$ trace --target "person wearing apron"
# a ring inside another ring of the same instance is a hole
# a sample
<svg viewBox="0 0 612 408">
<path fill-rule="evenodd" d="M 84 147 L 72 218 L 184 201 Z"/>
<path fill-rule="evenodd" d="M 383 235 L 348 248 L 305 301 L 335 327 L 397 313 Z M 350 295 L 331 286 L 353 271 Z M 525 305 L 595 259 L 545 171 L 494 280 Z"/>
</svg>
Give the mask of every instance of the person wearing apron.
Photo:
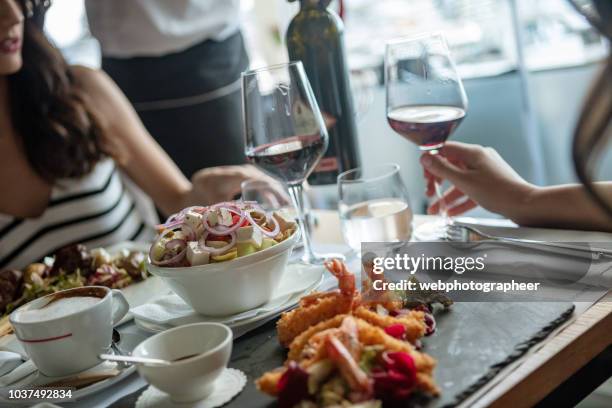
<svg viewBox="0 0 612 408">
<path fill-rule="evenodd" d="M 240 75 L 248 66 L 248 59 L 239 25 L 239 0 L 86 0 L 85 4 L 91 33 L 100 41 L 102 56 L 102 68 L 119 86 L 134 106 L 146 128 L 171 157 L 187 177 L 204 167 L 245 163 L 240 90 Z"/>
</svg>

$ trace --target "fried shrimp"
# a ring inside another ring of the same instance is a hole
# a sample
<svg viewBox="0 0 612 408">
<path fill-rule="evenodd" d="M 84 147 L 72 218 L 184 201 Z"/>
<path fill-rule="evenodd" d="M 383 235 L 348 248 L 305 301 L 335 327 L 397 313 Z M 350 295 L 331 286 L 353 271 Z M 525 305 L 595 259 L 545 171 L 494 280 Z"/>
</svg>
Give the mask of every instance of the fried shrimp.
<svg viewBox="0 0 612 408">
<path fill-rule="evenodd" d="M 305 331 L 296 338 L 291 345 L 290 352 L 287 362 L 293 361 L 308 372 L 322 361 L 331 361 L 353 391 L 360 392 L 366 395 L 370 395 L 372 391 L 372 382 L 370 376 L 358 365 L 362 350 L 368 346 L 379 346 L 386 352 L 403 352 L 409 354 L 413 361 L 416 372 L 416 382 L 414 386 L 416 390 L 432 395 L 439 395 L 439 390 L 432 376 L 436 361 L 430 356 L 417 350 L 409 343 L 397 339 L 389 335 L 382 329 L 360 318 L 348 315 L 339 315 L 318 324 Z M 287 369 L 287 365 L 282 368 L 266 373 L 256 381 L 257 387 L 262 391 L 273 396 L 278 395 L 278 383 Z"/>
<path fill-rule="evenodd" d="M 331 318 L 339 314 L 343 314 L 350 313 L 359 300 L 359 294 L 356 288 L 355 275 L 348 271 L 345 264 L 335 259 L 324 264 L 327 268 L 338 280 L 339 289 L 331 292 L 323 293 L 314 293 L 302 298 L 297 308 L 282 315 L 277 324 L 277 329 L 279 341 L 283 346 L 288 347 L 295 337 L 317 323 Z"/>
<path fill-rule="evenodd" d="M 312 356 L 302 356 L 302 353 L 310 338 L 314 335 L 325 330 L 339 327 L 343 320 L 348 315 L 340 314 L 321 322 L 309 328 L 301 333 L 290 343 L 287 360 L 299 361 L 302 358 L 312 358 Z"/>
<path fill-rule="evenodd" d="M 390 326 L 401 324 L 405 330 L 404 337 L 406 341 L 414 342 L 426 334 L 427 327 L 424 313 L 420 311 L 406 311 L 393 317 L 389 312 L 401 310 L 401 303 L 391 296 L 377 295 L 378 301 L 373 301 L 372 294 L 368 295 L 368 301 L 356 290 L 355 277 L 341 261 L 334 260 L 324 264 L 328 269 L 338 280 L 339 289 L 325 293 L 315 293 L 302 298 L 297 308 L 282 315 L 277 324 L 277 329 L 279 341 L 284 347 L 289 347 L 296 338 L 321 323 L 342 315 L 351 314 L 383 329 Z M 289 359 L 295 359 L 294 351 L 290 350 Z M 380 315 L 376 310 L 383 308 L 386 313 Z M 340 323 L 332 323 L 337 327 Z M 338 322 L 341 320 L 333 320 L 333 322 Z"/>
<path fill-rule="evenodd" d="M 395 316 L 385 315 L 381 315 L 374 311 L 370 310 L 363 306 L 359 306 L 353 311 L 353 315 L 383 329 L 392 325 L 401 324 L 405 329 L 404 335 L 406 340 L 412 343 L 425 335 L 427 327 L 425 320 L 425 314 L 421 311 L 411 311 L 405 314 Z"/>
<path fill-rule="evenodd" d="M 285 367 L 279 367 L 279 368 L 265 373 L 259 378 L 255 381 L 257 388 L 261 391 L 269 395 L 274 396 L 278 395 L 278 383 L 285 371 Z"/>
</svg>

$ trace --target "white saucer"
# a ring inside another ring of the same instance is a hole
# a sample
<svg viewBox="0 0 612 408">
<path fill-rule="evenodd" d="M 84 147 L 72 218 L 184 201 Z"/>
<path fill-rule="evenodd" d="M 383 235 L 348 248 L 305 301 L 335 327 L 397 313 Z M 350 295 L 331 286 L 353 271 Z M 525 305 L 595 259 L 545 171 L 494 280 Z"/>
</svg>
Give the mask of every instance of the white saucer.
<svg viewBox="0 0 612 408">
<path fill-rule="evenodd" d="M 247 379 L 245 375 L 242 371 L 227 367 L 215 382 L 215 388 L 211 395 L 202 400 L 189 403 L 177 403 L 173 402 L 168 394 L 164 393 L 153 386 L 149 386 L 140 396 L 135 404 L 135 408 L 170 408 L 179 407 L 202 408 L 215 408 L 224 405 L 231 400 L 242 391 L 246 383 Z"/>
<path fill-rule="evenodd" d="M 162 312 L 157 316 L 148 316 L 140 311 L 147 312 L 146 308 L 133 312 L 135 324 L 146 331 L 157 332 L 187 324 L 199 322 L 216 322 L 225 324 L 234 329 L 265 321 L 296 305 L 301 297 L 317 289 L 323 279 L 325 269 L 321 266 L 315 266 L 300 264 L 290 264 L 287 268 L 271 301 L 257 308 L 234 315 L 219 317 L 205 316 L 196 313 L 179 298 L 175 295 L 160 299 L 155 304 L 156 308 Z M 172 302 L 174 307 L 178 305 L 180 309 L 175 317 L 165 311 L 166 299 L 168 304 Z"/>
<path fill-rule="evenodd" d="M 119 374 L 115 376 L 95 383 L 72 392 L 71 401 L 77 400 L 99 392 L 108 388 L 121 381 L 137 370 L 135 365 L 128 366 L 123 368 L 112 362 L 103 362 L 97 366 L 69 376 L 55 377 L 46 376 L 40 372 L 36 371 L 22 379 L 5 388 L 30 388 L 36 386 L 41 386 L 80 374 L 93 373 L 114 368 L 120 370 Z M 135 333 L 122 333 L 119 348 L 126 353 L 130 352 L 141 342 L 147 337 L 143 335 Z M 21 403 L 15 400 L 11 400 L 10 404 L 15 405 L 32 405 L 36 401 L 25 401 Z M 0 405 L 9 402 L 0 395 Z M 51 400 L 45 400 L 45 402 L 58 402 Z"/>
</svg>

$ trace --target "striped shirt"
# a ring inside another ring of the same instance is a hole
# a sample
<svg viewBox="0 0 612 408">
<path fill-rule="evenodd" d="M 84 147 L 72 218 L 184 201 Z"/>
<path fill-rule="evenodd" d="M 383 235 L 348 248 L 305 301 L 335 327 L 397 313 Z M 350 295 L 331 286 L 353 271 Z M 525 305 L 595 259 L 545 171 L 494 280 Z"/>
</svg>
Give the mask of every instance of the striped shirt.
<svg viewBox="0 0 612 408">
<path fill-rule="evenodd" d="M 10 268 L 20 269 L 53 253 L 64 246 L 81 242 L 91 248 L 106 246 L 127 240 L 142 241 L 152 238 L 152 231 L 143 218 L 130 191 L 126 186 L 112 159 L 106 159 L 97 164 L 91 173 L 80 179 L 59 181 L 53 188 L 48 206 L 44 213 L 36 218 L 17 218 L 0 213 L 0 270 Z"/>
</svg>

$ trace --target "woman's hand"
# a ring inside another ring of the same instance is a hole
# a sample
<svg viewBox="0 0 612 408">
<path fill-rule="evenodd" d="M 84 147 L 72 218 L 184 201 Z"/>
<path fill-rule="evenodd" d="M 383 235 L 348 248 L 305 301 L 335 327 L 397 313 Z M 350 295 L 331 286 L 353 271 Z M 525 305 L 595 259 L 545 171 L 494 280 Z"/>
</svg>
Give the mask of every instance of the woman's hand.
<svg viewBox="0 0 612 408">
<path fill-rule="evenodd" d="M 213 204 L 217 202 L 233 200 L 241 193 L 241 185 L 244 180 L 263 180 L 269 182 L 271 186 L 279 185 L 272 178 L 250 165 L 240 165 L 238 166 L 222 166 L 203 169 L 195 173 L 192 178 L 192 190 L 184 207 L 191 205 L 204 205 Z M 283 198 L 287 196 L 283 191 L 279 191 L 278 196 Z"/>
<path fill-rule="evenodd" d="M 447 180 L 454 185 L 443 194 L 443 199 L 448 209 L 448 215 L 452 216 L 461 214 L 479 205 L 486 209 L 503 215 L 517 222 L 524 218 L 529 213 L 528 203 L 537 188 L 526 181 L 508 165 L 494 149 L 480 146 L 456 142 L 448 142 L 441 150 L 438 155 L 423 154 L 420 160 L 425 170 L 425 176 L 427 183 L 426 195 L 430 197 L 435 195 L 434 180 Z M 440 204 L 438 199 L 428 209 L 428 213 L 435 214 L 439 212 Z"/>
</svg>

